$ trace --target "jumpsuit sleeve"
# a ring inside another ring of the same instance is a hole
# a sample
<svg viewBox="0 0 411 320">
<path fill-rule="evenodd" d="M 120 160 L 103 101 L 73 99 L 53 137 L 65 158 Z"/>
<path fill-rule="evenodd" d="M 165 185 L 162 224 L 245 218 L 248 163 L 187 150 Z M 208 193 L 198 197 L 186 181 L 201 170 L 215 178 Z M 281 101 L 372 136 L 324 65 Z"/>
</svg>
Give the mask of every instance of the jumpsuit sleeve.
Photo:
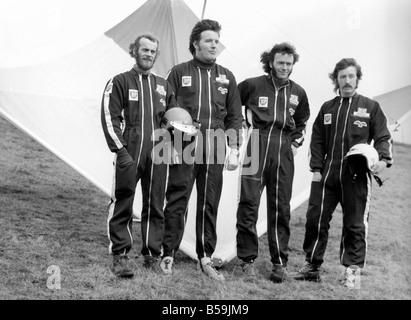
<svg viewBox="0 0 411 320">
<path fill-rule="evenodd" d="M 240 95 L 235 77 L 231 74 L 226 101 L 226 105 L 227 113 L 225 117 L 224 122 L 226 129 L 229 147 L 235 149 L 239 149 L 242 143 L 242 137 L 240 129 L 242 129 L 242 105 Z"/>
<path fill-rule="evenodd" d="M 389 167 L 393 164 L 392 149 L 392 139 L 391 134 L 389 130 L 387 118 L 383 111 L 378 102 L 375 102 L 375 107 L 373 110 L 371 121 L 371 135 L 374 141 L 374 147 L 377 151 L 379 155 L 379 159 L 384 161 L 387 163 L 387 167 Z"/>
<path fill-rule="evenodd" d="M 173 67 L 168 73 L 166 79 L 171 87 L 172 90 L 176 97 L 178 95 L 179 81 L 178 73 L 176 67 Z"/>
<path fill-rule="evenodd" d="M 326 143 L 325 138 L 326 140 L 324 124 L 323 107 L 322 107 L 319 112 L 313 124 L 312 133 L 309 151 L 309 164 L 311 172 L 322 172 L 323 164 L 325 159 L 326 153 Z"/>
<path fill-rule="evenodd" d="M 179 107 L 178 103 L 177 102 L 175 94 L 173 88 L 170 83 L 170 82 L 167 81 L 167 95 L 166 99 L 167 101 L 166 106 L 166 110 L 167 110 L 174 107 Z"/>
<path fill-rule="evenodd" d="M 114 76 L 107 84 L 104 91 L 101 106 L 101 122 L 106 141 L 111 152 L 116 152 L 127 145 L 122 134 L 122 128 L 123 118 L 122 114 L 124 102 L 124 99 L 121 88 L 121 84 L 118 78 Z"/>
<path fill-rule="evenodd" d="M 308 99 L 305 91 L 303 90 L 302 98 L 293 116 L 296 127 L 291 134 L 292 142 L 295 147 L 300 147 L 303 143 L 305 138 L 306 132 L 306 125 L 308 120 L 310 116 L 310 112 Z"/>
</svg>

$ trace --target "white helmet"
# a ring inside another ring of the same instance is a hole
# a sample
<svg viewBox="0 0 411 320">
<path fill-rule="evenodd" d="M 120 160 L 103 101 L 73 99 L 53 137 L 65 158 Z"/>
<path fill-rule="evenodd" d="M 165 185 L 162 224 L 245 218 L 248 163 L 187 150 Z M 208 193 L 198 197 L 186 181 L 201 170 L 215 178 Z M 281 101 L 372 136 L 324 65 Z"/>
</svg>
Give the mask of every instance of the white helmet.
<svg viewBox="0 0 411 320">
<path fill-rule="evenodd" d="M 197 129 L 195 125 L 193 125 L 193 120 L 190 114 L 184 109 L 180 107 L 173 107 L 166 111 L 161 121 L 161 126 L 168 130 L 175 129 L 192 135 L 197 133 Z"/>
<path fill-rule="evenodd" d="M 354 162 L 354 158 L 355 159 L 360 157 L 365 158 L 366 162 L 367 169 L 371 171 L 372 166 L 379 161 L 379 157 L 378 153 L 375 148 L 368 144 L 364 143 L 353 145 L 345 157 L 348 161 Z"/>
</svg>

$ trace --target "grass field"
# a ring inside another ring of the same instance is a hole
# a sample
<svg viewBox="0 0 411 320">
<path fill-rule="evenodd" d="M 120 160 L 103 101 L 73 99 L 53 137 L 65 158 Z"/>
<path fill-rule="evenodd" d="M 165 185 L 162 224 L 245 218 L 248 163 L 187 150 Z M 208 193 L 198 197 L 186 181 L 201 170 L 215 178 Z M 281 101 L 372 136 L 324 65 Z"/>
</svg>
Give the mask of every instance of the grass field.
<svg viewBox="0 0 411 320">
<path fill-rule="evenodd" d="M 222 284 L 211 281 L 198 270 L 195 262 L 181 251 L 176 255 L 175 274 L 171 277 L 160 276 L 142 269 L 140 226 L 136 223 L 133 231 L 135 243 L 131 253 L 136 263 L 136 276 L 130 280 L 118 279 L 112 275 L 108 267 L 111 260 L 107 247 L 106 222 L 108 197 L 88 181 L 42 146 L 0 117 L 0 162 L 1 166 L 0 187 L 0 299 L 7 300 L 197 300 L 409 300 L 411 296 L 411 182 L 410 178 L 411 156 L 411 146 L 396 145 L 394 151 L 395 163 L 384 175 L 389 178 L 381 189 L 374 183 L 368 243 L 367 267 L 363 271 L 362 290 L 348 290 L 340 286 L 338 280 L 343 270 L 338 261 L 341 226 L 341 210 L 337 208 L 331 224 L 330 237 L 324 265 L 325 273 L 323 283 L 290 282 L 275 284 L 268 280 L 270 267 L 268 249 L 265 236 L 260 237 L 260 255 L 257 264 L 259 275 L 256 283 L 249 283 L 242 280 L 238 259 L 233 259 L 221 269 L 227 280 Z M 304 256 L 302 249 L 306 203 L 292 212 L 289 271 L 295 271 L 303 264 Z M 56 275 L 51 266 L 59 267 L 61 279 L 60 289 L 57 282 L 50 282 Z"/>
</svg>

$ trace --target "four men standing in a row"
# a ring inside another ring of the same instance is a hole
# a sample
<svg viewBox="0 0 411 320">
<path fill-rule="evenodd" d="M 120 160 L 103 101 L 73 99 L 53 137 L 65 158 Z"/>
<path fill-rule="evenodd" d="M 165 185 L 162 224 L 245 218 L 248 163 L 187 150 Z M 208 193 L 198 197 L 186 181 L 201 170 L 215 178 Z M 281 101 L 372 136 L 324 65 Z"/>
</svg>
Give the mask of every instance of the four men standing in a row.
<svg viewBox="0 0 411 320">
<path fill-rule="evenodd" d="M 201 269 L 210 278 L 222 281 L 225 277 L 213 266 L 212 257 L 217 241 L 216 222 L 223 181 L 223 169 L 235 170 L 239 164 L 239 150 L 245 128 L 245 151 L 252 160 L 241 168 L 241 185 L 237 216 L 237 251 L 245 276 L 252 279 L 256 277 L 254 262 L 258 255 L 258 238 L 256 230 L 261 194 L 267 187 L 267 233 L 272 266 L 271 281 L 282 282 L 289 276 L 287 270 L 290 212 L 290 204 L 294 174 L 294 157 L 305 139 L 306 125 L 310 115 L 308 99 L 305 90 L 289 78 L 299 57 L 292 45 L 285 43 L 275 45 L 271 50 L 260 55 L 265 75 L 245 80 L 238 85 L 231 71 L 216 63 L 221 26 L 214 20 L 202 20 L 195 25 L 190 36 L 189 49 L 194 59 L 173 67 L 165 79 L 150 72 L 158 55 L 159 41 L 151 35 L 140 35 L 130 47 L 130 53 L 137 61 L 132 70 L 115 76 L 107 83 L 103 97 L 101 118 L 106 139 L 111 151 L 115 153 L 115 169 L 108 221 L 109 249 L 113 257 L 112 273 L 120 277 L 133 277 L 133 267 L 128 255 L 132 245 L 132 231 L 133 205 L 136 184 L 141 180 L 143 197 L 141 219 L 142 251 L 145 267 L 166 274 L 172 274 L 174 257 L 183 237 L 189 200 L 195 182 L 197 191 L 196 230 L 196 250 Z M 326 116 L 323 122 L 332 131 L 350 126 L 353 115 L 366 118 L 366 126 L 350 129 L 337 137 L 341 143 L 348 142 L 342 151 L 348 150 L 355 143 L 376 141 L 380 158 L 375 173 L 392 164 L 391 141 L 386 119 L 378 105 L 367 99 L 358 99 L 354 89 L 352 99 L 345 108 L 345 122 Z M 161 131 L 162 116 L 169 108 L 184 108 L 199 125 L 198 135 L 189 137 L 182 145 L 195 142 L 194 158 L 201 161 L 180 162 L 172 165 L 152 163 L 152 151 L 158 142 L 152 136 Z M 336 142 L 325 128 L 313 133 L 311 148 L 317 149 L 320 167 L 312 168 L 315 178 L 326 169 Z M 349 68 L 358 69 L 359 65 L 349 65 L 336 73 L 337 78 Z M 295 278 L 311 280 L 302 269 Z M 312 223 L 308 215 L 306 237 L 313 237 L 309 227 Z M 370 182 L 371 173 L 367 172 L 360 178 Z M 358 197 L 359 202 L 363 203 L 370 198 Z M 345 203 L 336 195 L 334 206 L 338 202 Z M 214 140 L 224 141 L 222 149 Z M 341 91 L 348 84 L 340 81 Z M 340 164 L 344 162 L 344 154 L 340 153 Z M 303 246 L 311 249 L 306 239 Z M 362 239 L 365 235 L 361 231 L 358 237 Z M 353 77 L 350 69 L 346 77 Z M 358 85 L 359 78 L 350 85 Z M 334 209 L 329 207 L 329 217 Z M 320 184 L 328 181 L 320 178 Z M 355 134 L 355 139 L 347 138 Z M 343 229 L 352 232 L 356 230 Z"/>
</svg>

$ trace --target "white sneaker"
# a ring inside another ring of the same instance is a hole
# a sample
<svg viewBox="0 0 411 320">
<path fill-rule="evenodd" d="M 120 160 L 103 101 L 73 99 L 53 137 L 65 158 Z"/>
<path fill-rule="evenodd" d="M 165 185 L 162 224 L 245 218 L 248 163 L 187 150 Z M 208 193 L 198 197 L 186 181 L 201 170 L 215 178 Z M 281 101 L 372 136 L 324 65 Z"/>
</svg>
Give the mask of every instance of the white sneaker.
<svg viewBox="0 0 411 320">
<path fill-rule="evenodd" d="M 224 281 L 225 279 L 223 275 L 217 271 L 213 265 L 213 264 L 211 261 L 205 264 L 201 264 L 202 271 L 209 277 L 214 280 L 220 281 Z"/>
<path fill-rule="evenodd" d="M 350 289 L 361 289 L 361 268 L 355 265 L 353 265 L 346 268 L 344 276 L 344 280 L 342 282 L 344 286 Z"/>
<path fill-rule="evenodd" d="M 172 271 L 173 257 L 168 256 L 161 259 L 160 267 L 164 274 L 169 275 L 173 274 L 172 273 Z"/>
</svg>

